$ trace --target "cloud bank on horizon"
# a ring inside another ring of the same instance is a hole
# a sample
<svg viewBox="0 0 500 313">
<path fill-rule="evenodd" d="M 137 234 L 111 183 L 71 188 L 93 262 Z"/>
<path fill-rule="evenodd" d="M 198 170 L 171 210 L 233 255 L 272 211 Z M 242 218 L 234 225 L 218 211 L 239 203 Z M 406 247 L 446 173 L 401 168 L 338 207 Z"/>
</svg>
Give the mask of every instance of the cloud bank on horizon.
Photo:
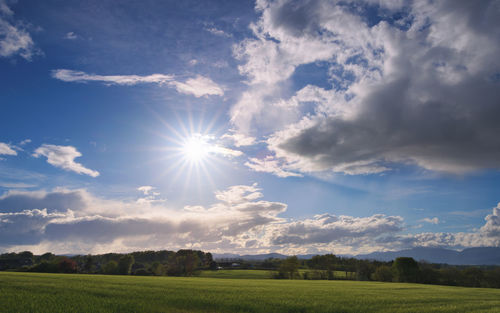
<svg viewBox="0 0 500 313">
<path fill-rule="evenodd" d="M 170 208 L 163 202 L 154 202 L 153 197 L 161 195 L 151 186 L 142 186 L 137 189 L 147 198 L 140 197 L 135 201 L 104 200 L 83 189 L 72 190 L 58 189 L 51 191 L 12 191 L 0 197 L 0 233 L 2 240 L 0 247 L 17 250 L 27 249 L 40 253 L 45 251 L 78 253 L 87 252 L 97 253 L 151 249 L 162 249 L 166 246 L 173 250 L 189 247 L 217 252 L 261 253 L 269 250 L 290 254 L 320 253 L 356 254 L 397 248 L 401 249 L 420 246 L 462 249 L 469 247 L 500 245 L 500 203 L 486 216 L 484 225 L 475 232 L 441 233 L 403 233 L 408 230 L 402 217 L 379 214 L 364 217 L 338 216 L 327 213 L 304 219 L 294 219 L 279 217 L 287 208 L 287 204 L 262 200 L 261 188 L 255 184 L 231 186 L 227 189 L 215 192 L 216 202 L 208 206 L 186 206 L 180 209 Z"/>
<path fill-rule="evenodd" d="M 451 195 L 458 177 L 469 184 L 498 191 L 500 162 L 500 1 L 399 1 L 257 0 L 244 12 L 228 5 L 234 16 L 201 15 L 197 6 L 163 10 L 143 5 L 151 20 L 138 24 L 128 17 L 130 12 L 143 14 L 130 5 L 121 16 L 109 14 L 109 21 L 86 15 L 85 5 L 80 3 L 74 21 L 95 20 L 84 28 L 72 20 L 56 31 L 41 17 L 31 25 L 26 3 L 0 2 L 0 69 L 7 73 L 0 97 L 6 113 L 0 120 L 0 229 L 0 251 L 29 250 L 36 252 L 76 253 L 191 248 L 216 252 L 253 253 L 278 252 L 289 254 L 322 253 L 353 254 L 425 246 L 458 249 L 482 246 L 500 246 L 500 200 L 494 191 L 488 193 L 488 204 L 454 210 L 452 206 L 465 198 L 479 201 L 483 194 Z M 433 201 L 412 197 L 419 193 L 432 195 L 442 210 L 416 212 Z M 382 201 L 380 197 L 362 198 L 367 193 L 384 192 L 381 186 L 398 190 Z M 155 22 L 155 11 L 166 13 L 182 9 L 189 19 L 170 15 Z M 333 190 L 345 192 L 349 201 L 340 201 Z M 412 204 L 399 211 L 393 207 L 406 202 Z M 177 4 L 156 2 L 156 6 Z"/>
</svg>

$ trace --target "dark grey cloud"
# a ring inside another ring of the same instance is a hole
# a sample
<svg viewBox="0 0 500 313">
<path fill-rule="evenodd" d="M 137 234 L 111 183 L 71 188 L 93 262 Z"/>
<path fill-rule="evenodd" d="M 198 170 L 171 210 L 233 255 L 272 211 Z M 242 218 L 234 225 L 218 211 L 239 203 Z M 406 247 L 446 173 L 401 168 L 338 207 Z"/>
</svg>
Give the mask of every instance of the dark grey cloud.
<svg viewBox="0 0 500 313">
<path fill-rule="evenodd" d="M 51 241 L 59 241 L 82 240 L 98 243 L 102 243 L 111 242 L 120 237 L 132 237 L 151 234 L 168 236 L 176 233 L 177 235 L 188 232 L 189 228 L 176 226 L 172 221 L 166 220 L 158 220 L 139 218 L 126 218 L 122 219 L 118 218 L 89 217 L 66 222 L 52 222 L 46 225 L 44 231 L 44 239 Z"/>
<path fill-rule="evenodd" d="M 303 157 L 315 163 L 321 168 L 331 168 L 339 165 L 360 162 L 378 163 L 389 162 L 414 162 L 427 169 L 451 172 L 464 172 L 484 168 L 500 168 L 500 137 L 495 134 L 500 133 L 500 125 L 496 117 L 500 115 L 500 96 L 498 92 L 499 84 L 475 77 L 468 79 L 461 84 L 450 87 L 435 80 L 434 85 L 422 90 L 422 95 L 430 92 L 432 97 L 427 101 L 420 101 L 411 95 L 416 91 L 411 84 L 411 74 L 418 71 L 409 70 L 406 77 L 373 90 L 362 99 L 362 109 L 355 119 L 349 120 L 333 117 L 320 119 L 313 125 L 279 143 L 278 147 L 287 153 Z"/>
<path fill-rule="evenodd" d="M 19 212 L 24 210 L 39 209 L 47 209 L 50 211 L 64 211 L 68 209 L 76 210 L 80 210 L 84 209 L 86 205 L 85 196 L 83 192 L 79 190 L 69 191 L 41 192 L 37 192 L 33 193 L 29 192 L 14 192 L 8 193 L 0 197 L 0 212 Z"/>
<path fill-rule="evenodd" d="M 323 3 L 319 5 L 316 1 L 281 1 L 266 6 L 259 26 L 272 38 L 279 38 L 278 51 L 284 50 L 283 55 L 304 54 L 290 49 L 289 40 L 312 42 L 322 40 L 330 43 L 327 47 L 340 47 L 331 54 L 331 79 L 336 83 L 346 72 L 355 78 L 348 81 L 339 80 L 343 87 L 332 93 L 330 102 L 322 98 L 287 100 L 292 104 L 304 105 L 312 101 L 316 103 L 315 114 L 308 114 L 301 120 L 276 132 L 268 141 L 270 150 L 275 152 L 278 157 L 288 161 L 282 168 L 306 172 L 328 170 L 353 174 L 375 173 L 386 170 L 393 163 L 412 163 L 427 169 L 455 173 L 462 173 L 481 169 L 500 168 L 500 128 L 500 92 L 500 3 L 493 1 L 468 1 L 408 2 L 408 29 L 403 30 L 382 20 L 374 26 L 369 26 L 354 12 Z M 357 25 L 356 29 L 348 29 L 333 18 L 340 12 L 339 19 L 345 19 L 347 25 Z M 284 18 L 287 14 L 297 23 L 288 23 Z M 335 69 L 340 69 L 344 74 L 335 74 Z M 317 31 L 303 32 L 311 27 Z M 308 59 L 302 58 L 305 65 Z"/>
<path fill-rule="evenodd" d="M 32 210 L 25 210 L 20 212 L 10 213 L 0 213 L 0 246 L 21 245 L 28 245 L 37 244 L 44 239 L 44 227 L 53 220 L 58 218 L 65 217 L 66 213 L 48 213 L 47 210 L 41 210 L 36 209 Z"/>
</svg>

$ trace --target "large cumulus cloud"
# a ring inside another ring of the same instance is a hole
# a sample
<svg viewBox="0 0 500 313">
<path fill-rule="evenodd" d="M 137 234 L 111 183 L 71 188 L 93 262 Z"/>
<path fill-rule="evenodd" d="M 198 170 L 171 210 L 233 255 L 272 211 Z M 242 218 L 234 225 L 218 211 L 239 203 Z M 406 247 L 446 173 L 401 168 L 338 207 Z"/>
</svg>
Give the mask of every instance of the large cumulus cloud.
<svg viewBox="0 0 500 313">
<path fill-rule="evenodd" d="M 243 61 L 239 71 L 249 79 L 249 88 L 232 110 L 232 121 L 241 132 L 248 133 L 258 128 L 260 134 L 268 135 L 268 148 L 281 162 L 283 170 L 304 172 L 331 171 L 352 174 L 378 173 L 389 170 L 395 163 L 414 164 L 429 170 L 457 173 L 500 167 L 500 127 L 496 117 L 500 115 L 500 58 L 500 1 L 409 1 L 389 4 L 360 1 L 262 1 L 257 2 L 257 10 L 262 13 L 260 20 L 252 26 L 256 38 L 242 41 L 235 50 L 235 55 Z M 285 81 L 308 78 L 293 77 L 298 67 L 307 64 L 327 67 L 330 89 L 309 84 L 288 98 L 282 96 Z M 264 114 L 277 121 L 266 129 Z M 368 19 L 367 9 L 378 11 L 378 18 Z"/>
</svg>

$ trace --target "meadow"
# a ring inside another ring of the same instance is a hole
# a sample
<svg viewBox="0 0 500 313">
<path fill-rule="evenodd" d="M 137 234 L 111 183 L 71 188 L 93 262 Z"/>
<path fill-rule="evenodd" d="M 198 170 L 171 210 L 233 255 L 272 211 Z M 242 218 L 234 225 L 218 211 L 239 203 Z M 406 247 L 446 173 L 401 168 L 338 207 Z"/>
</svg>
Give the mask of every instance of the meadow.
<svg viewBox="0 0 500 313">
<path fill-rule="evenodd" d="M 26 273 L 0 272 L 0 312 L 177 312 L 370 312 L 500 312 L 500 290 L 415 284 L 348 281 L 321 281 L 254 279 L 224 279 L 201 277 L 154 277 Z"/>
</svg>

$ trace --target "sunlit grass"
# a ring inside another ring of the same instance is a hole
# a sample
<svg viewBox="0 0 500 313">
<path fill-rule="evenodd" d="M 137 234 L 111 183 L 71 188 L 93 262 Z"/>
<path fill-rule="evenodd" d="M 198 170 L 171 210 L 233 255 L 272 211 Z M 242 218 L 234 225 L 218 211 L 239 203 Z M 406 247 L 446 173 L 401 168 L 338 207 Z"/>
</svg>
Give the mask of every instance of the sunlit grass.
<svg viewBox="0 0 500 313">
<path fill-rule="evenodd" d="M 499 312 L 500 304 L 500 290 L 411 284 L 346 281 L 318 281 L 255 279 L 225 279 L 194 277 L 187 278 L 171 277 L 104 276 L 94 275 L 75 275 L 1 272 L 0 277 L 0 312 L 7 312 Z"/>
</svg>

